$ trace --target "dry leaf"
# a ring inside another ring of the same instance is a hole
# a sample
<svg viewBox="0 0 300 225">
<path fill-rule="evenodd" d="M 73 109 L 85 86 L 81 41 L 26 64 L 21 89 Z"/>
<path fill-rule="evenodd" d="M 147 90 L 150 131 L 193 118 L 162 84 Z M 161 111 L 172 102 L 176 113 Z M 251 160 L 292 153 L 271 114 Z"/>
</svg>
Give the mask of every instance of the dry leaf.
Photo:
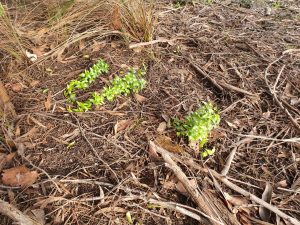
<svg viewBox="0 0 300 225">
<path fill-rule="evenodd" d="M 162 136 L 159 136 L 155 139 L 155 143 L 159 146 L 170 152 L 177 153 L 182 153 L 183 151 L 182 147 L 177 144 L 174 144 L 171 139 L 172 138 L 166 137 L 168 136 L 160 135 Z"/>
<path fill-rule="evenodd" d="M 160 158 L 160 157 L 157 152 L 155 148 L 154 149 L 152 145 L 150 145 L 148 149 L 149 155 L 151 157 L 156 160 L 159 160 Z"/>
<path fill-rule="evenodd" d="M 241 206 L 246 206 L 248 204 L 248 200 L 244 197 L 236 196 L 232 196 L 225 192 L 224 191 L 224 196 L 227 201 L 234 206 L 240 207 Z"/>
<path fill-rule="evenodd" d="M 22 85 L 20 83 L 16 83 L 11 85 L 11 89 L 15 92 L 20 92 L 22 89 Z"/>
<path fill-rule="evenodd" d="M 262 200 L 263 200 L 268 203 L 271 203 L 273 187 L 272 186 L 269 182 L 267 182 L 265 188 L 265 189 L 262 195 Z M 269 222 L 271 215 L 271 211 L 268 209 L 262 206 L 260 206 L 259 209 L 259 214 L 262 220 L 268 222 Z"/>
<path fill-rule="evenodd" d="M 287 180 L 282 180 L 280 181 L 276 184 L 280 187 L 284 188 L 288 186 Z"/>
<path fill-rule="evenodd" d="M 48 93 L 48 95 L 47 99 L 44 104 L 46 111 L 49 111 L 51 107 L 52 102 L 51 104 L 52 101 L 51 96 L 52 94 L 50 90 Z"/>
<path fill-rule="evenodd" d="M 122 22 L 121 18 L 120 7 L 117 5 L 115 5 L 113 11 L 112 9 L 111 22 L 112 28 L 116 30 L 120 30 L 122 27 Z"/>
<path fill-rule="evenodd" d="M 2 176 L 2 180 L 3 184 L 11 186 L 19 186 L 24 187 L 29 186 L 36 182 L 36 181 L 38 177 L 38 173 L 35 171 L 30 171 L 27 167 L 23 166 L 19 166 L 5 170 L 4 171 Z"/>
<path fill-rule="evenodd" d="M 186 190 L 183 184 L 179 181 L 178 181 L 175 186 L 176 190 L 182 194 L 188 196 L 189 196 L 189 194 Z M 192 186 L 192 188 L 196 189 L 198 187 L 197 180 L 195 179 L 191 179 L 189 183 L 190 186 Z"/>
<path fill-rule="evenodd" d="M 103 208 L 101 209 L 94 213 L 96 214 L 93 215 L 105 214 L 110 212 L 121 213 L 126 213 L 127 211 L 126 209 L 119 207 L 105 207 L 107 208 Z"/>
<path fill-rule="evenodd" d="M 31 81 L 29 85 L 31 86 L 29 87 L 34 87 L 38 85 L 39 83 L 39 81 L 38 80 L 35 80 Z"/>
<path fill-rule="evenodd" d="M 31 210 L 31 212 L 39 223 L 42 225 L 42 224 L 46 224 L 45 216 L 45 212 L 44 209 L 33 209 L 35 210 Z"/>
<path fill-rule="evenodd" d="M 158 133 L 161 134 L 165 131 L 167 127 L 167 123 L 165 122 L 161 122 L 158 127 L 157 130 Z"/>
<path fill-rule="evenodd" d="M 34 47 L 31 49 L 34 54 L 38 57 L 40 57 L 44 55 L 48 50 L 49 48 L 47 44 L 45 44 L 40 46 Z"/>
<path fill-rule="evenodd" d="M 238 127 L 234 124 L 228 121 L 224 121 L 228 124 L 229 127 L 237 129 Z"/>
<path fill-rule="evenodd" d="M 140 103 L 142 103 L 148 99 L 143 96 L 136 93 L 137 94 L 134 94 L 135 99 Z"/>
<path fill-rule="evenodd" d="M 120 131 L 124 130 L 133 123 L 133 121 L 129 119 L 127 120 L 121 120 L 116 123 L 114 127 L 114 131 L 116 135 L 119 131 Z"/>
<path fill-rule="evenodd" d="M 7 163 L 11 162 L 14 157 L 15 157 L 16 153 L 15 151 L 14 153 L 6 154 L 0 153 L 0 173 L 4 167 Z"/>
</svg>

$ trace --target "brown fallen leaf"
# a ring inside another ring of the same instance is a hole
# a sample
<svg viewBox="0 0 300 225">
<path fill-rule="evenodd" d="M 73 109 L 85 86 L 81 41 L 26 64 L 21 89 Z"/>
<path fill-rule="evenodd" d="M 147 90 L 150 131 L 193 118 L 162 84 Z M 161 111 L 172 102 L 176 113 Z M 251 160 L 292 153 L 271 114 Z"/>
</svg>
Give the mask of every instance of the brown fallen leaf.
<svg viewBox="0 0 300 225">
<path fill-rule="evenodd" d="M 104 112 L 110 115 L 115 116 L 123 116 L 127 114 L 124 113 L 116 111 L 104 110 Z"/>
<path fill-rule="evenodd" d="M 4 167 L 7 163 L 11 162 L 14 157 L 15 157 L 16 153 L 15 151 L 14 153 L 6 154 L 0 153 L 0 173 Z"/>
<path fill-rule="evenodd" d="M 32 52 L 38 57 L 40 57 L 44 55 L 45 53 L 49 51 L 49 46 L 46 44 L 43 45 L 31 48 Z"/>
<path fill-rule="evenodd" d="M 120 131 L 124 130 L 133 123 L 133 121 L 129 119 L 127 120 L 121 120 L 116 123 L 114 127 L 114 133 L 116 134 Z"/>
<path fill-rule="evenodd" d="M 22 89 L 22 85 L 20 83 L 16 83 L 11 85 L 11 89 L 15 92 L 20 92 Z"/>
<path fill-rule="evenodd" d="M 265 188 L 265 189 L 262 195 L 262 200 L 263 200 L 268 203 L 271 203 L 273 189 L 272 185 L 268 182 L 267 181 Z M 268 209 L 262 206 L 260 206 L 259 209 L 259 214 L 260 218 L 264 221 L 269 222 L 271 215 L 271 211 Z"/>
<path fill-rule="evenodd" d="M 248 201 L 245 197 L 239 196 L 232 196 L 230 195 L 226 192 L 224 192 L 224 196 L 227 201 L 234 206 L 240 207 L 242 206 L 246 206 L 250 203 Z"/>
<path fill-rule="evenodd" d="M 186 190 L 182 183 L 179 181 L 178 181 L 175 186 L 176 190 L 179 192 L 184 195 L 189 196 L 189 194 Z M 190 179 L 190 182 L 189 182 L 194 189 L 197 189 L 198 187 L 197 180 L 195 179 Z"/>
<path fill-rule="evenodd" d="M 161 122 L 158 127 L 157 130 L 158 133 L 161 134 L 165 131 L 167 127 L 167 123 L 165 122 Z"/>
<path fill-rule="evenodd" d="M 51 107 L 52 102 L 51 104 L 52 101 L 51 96 L 52 94 L 50 90 L 48 93 L 48 95 L 47 99 L 44 104 L 46 111 L 49 111 Z"/>
<path fill-rule="evenodd" d="M 153 159 L 156 160 L 160 160 L 161 157 L 159 156 L 155 148 L 152 148 L 154 147 L 150 145 L 148 149 L 149 156 Z"/>
<path fill-rule="evenodd" d="M 38 173 L 35 171 L 31 171 L 26 167 L 23 165 L 21 166 L 19 166 L 8 169 L 3 171 L 2 178 L 2 180 L 3 184 L 11 186 L 19 186 L 24 187 L 29 186 L 36 182 L 36 181 L 38 177 Z"/>
<path fill-rule="evenodd" d="M 36 87 L 40 82 L 38 80 L 34 80 L 30 82 L 29 86 L 32 87 Z"/>
<path fill-rule="evenodd" d="M 127 210 L 123 208 L 119 207 L 105 207 L 107 208 L 103 208 L 97 211 L 96 211 L 94 215 L 105 214 L 109 212 L 119 213 L 123 213 L 123 214 L 127 212 Z"/>
<path fill-rule="evenodd" d="M 140 103 L 142 103 L 146 101 L 147 99 L 147 98 L 143 96 L 136 93 L 137 94 L 134 94 L 135 99 Z"/>
<path fill-rule="evenodd" d="M 182 147 L 177 144 L 174 144 L 171 139 L 171 138 L 168 137 L 163 135 L 158 136 L 155 140 L 155 143 L 161 147 L 165 149 L 170 152 L 177 153 L 182 153 L 184 151 Z"/>
</svg>

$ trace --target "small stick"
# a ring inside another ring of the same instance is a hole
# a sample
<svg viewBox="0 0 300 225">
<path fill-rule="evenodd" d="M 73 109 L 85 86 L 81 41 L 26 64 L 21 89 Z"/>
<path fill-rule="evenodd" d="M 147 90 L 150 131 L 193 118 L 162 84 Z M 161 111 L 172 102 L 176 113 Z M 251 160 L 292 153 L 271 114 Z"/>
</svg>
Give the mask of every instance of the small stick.
<svg viewBox="0 0 300 225">
<path fill-rule="evenodd" d="M 183 214 L 184 215 L 188 216 L 198 221 L 199 222 L 203 222 L 203 219 L 197 214 L 193 212 L 188 210 L 179 204 L 174 202 L 169 202 L 159 201 L 152 199 L 151 199 L 148 201 L 152 204 L 156 204 L 166 208 L 168 208 Z M 215 223 L 219 224 L 224 225 L 224 224 L 212 218 L 209 218 L 215 222 Z M 202 216 L 207 217 L 207 215 L 206 215 L 201 212 L 197 210 Z"/>
<path fill-rule="evenodd" d="M 7 216 L 13 220 L 16 221 L 21 224 L 26 225 L 40 225 L 42 224 L 32 219 L 28 216 L 24 214 L 19 210 L 15 207 L 8 203 L 0 199 L 0 213 L 6 216 Z"/>
<path fill-rule="evenodd" d="M 277 207 L 270 204 L 259 198 L 247 191 L 236 185 L 230 181 L 225 177 L 213 170 L 211 170 L 203 168 L 191 159 L 187 160 L 183 161 L 188 165 L 193 168 L 201 171 L 207 173 L 211 172 L 211 174 L 228 187 L 233 190 L 244 196 L 249 198 L 256 203 L 261 205 L 268 209 L 282 218 L 290 222 L 294 225 L 300 225 L 300 222 L 296 219 L 288 215 L 277 208 Z M 183 160 L 183 159 L 174 154 L 170 155 L 175 161 L 182 162 Z M 163 152 L 167 152 L 167 151 L 161 148 L 159 149 L 159 153 Z"/>
<path fill-rule="evenodd" d="M 242 195 L 249 198 L 249 199 L 262 206 L 268 209 L 282 218 L 287 221 L 294 225 L 300 225 L 300 222 L 296 219 L 288 215 L 277 208 L 277 207 L 270 204 L 266 202 L 260 198 L 256 196 L 236 185 L 230 181 L 228 179 L 217 172 L 216 171 L 207 169 L 202 167 L 196 163 L 191 159 L 185 160 L 180 157 L 177 155 L 169 153 L 168 151 L 160 147 L 155 145 L 152 141 L 150 141 L 150 145 L 155 148 L 155 150 L 163 156 L 168 156 L 174 162 L 173 160 L 177 161 L 182 163 L 184 160 L 184 163 L 195 169 L 199 170 L 205 173 L 211 174 L 228 187 Z"/>
<path fill-rule="evenodd" d="M 283 104 L 279 99 L 276 94 L 276 93 L 275 89 L 278 82 L 278 80 L 282 73 L 285 67 L 285 65 L 282 67 L 278 75 L 274 85 L 273 89 L 270 87 L 269 82 L 267 78 L 269 69 L 270 69 L 272 65 L 280 60 L 283 56 L 281 56 L 281 57 L 277 59 L 268 65 L 265 71 L 264 77 L 265 83 L 268 88 L 269 91 L 277 105 L 283 110 L 290 120 L 296 129 L 300 132 L 300 126 L 290 113 L 284 106 Z"/>
<path fill-rule="evenodd" d="M 188 60 L 192 67 L 198 72 L 212 83 L 218 90 L 223 91 L 223 87 L 220 86 L 222 85 L 220 85 L 212 78 L 203 70 L 197 65 L 192 62 L 193 61 Z"/>
<path fill-rule="evenodd" d="M 248 141 L 252 140 L 252 138 L 246 138 L 242 139 L 243 140 L 237 142 L 236 144 L 235 142 L 235 146 L 229 155 L 225 165 L 221 173 L 222 176 L 226 176 L 228 173 L 233 160 L 237 150 L 241 145 Z"/>
<path fill-rule="evenodd" d="M 129 47 L 131 49 L 145 46 L 150 45 L 152 45 L 158 43 L 170 43 L 174 40 L 162 39 L 156 39 L 158 40 L 154 40 L 147 42 L 143 42 L 134 44 L 130 44 Z"/>
<path fill-rule="evenodd" d="M 78 126 L 78 127 L 80 131 L 82 136 L 88 144 L 92 150 L 94 154 L 99 160 L 101 162 L 110 170 L 117 180 L 118 181 L 119 181 L 117 175 L 113 169 L 109 166 L 109 164 L 102 159 L 94 147 L 88 139 L 85 134 L 85 132 L 80 125 L 80 123 L 77 117 L 72 115 L 73 119 L 74 117 L 77 122 Z"/>
<path fill-rule="evenodd" d="M 164 160 L 167 164 L 166 166 L 170 168 L 182 184 L 186 190 L 191 196 L 193 200 L 197 203 L 198 207 L 206 214 L 207 214 L 209 218 L 211 217 L 212 213 L 210 209 L 208 208 L 207 204 L 201 195 L 198 191 L 182 171 L 179 166 L 175 163 L 169 154 L 163 149 L 155 144 L 153 143 L 155 142 L 150 141 L 150 147 L 154 149 L 161 154 Z M 209 221 L 205 221 L 206 223 L 211 224 L 212 220 L 210 219 Z"/>
</svg>

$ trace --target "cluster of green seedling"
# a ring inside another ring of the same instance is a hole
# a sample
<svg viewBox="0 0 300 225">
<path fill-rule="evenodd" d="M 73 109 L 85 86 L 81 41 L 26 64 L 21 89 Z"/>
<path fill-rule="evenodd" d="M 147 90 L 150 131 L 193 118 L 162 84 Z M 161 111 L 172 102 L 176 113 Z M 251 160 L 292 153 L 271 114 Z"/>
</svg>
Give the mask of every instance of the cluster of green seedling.
<svg viewBox="0 0 300 225">
<path fill-rule="evenodd" d="M 194 112 L 193 112 L 186 116 L 184 120 L 181 120 L 177 118 L 174 119 L 173 122 L 175 128 L 178 136 L 183 136 L 187 137 L 189 142 L 199 142 L 199 147 L 201 148 L 207 143 L 209 135 L 212 129 L 216 127 L 220 122 L 220 117 L 212 103 L 206 103 L 204 102 L 200 108 Z"/>
<path fill-rule="evenodd" d="M 105 86 L 100 92 L 94 92 L 90 98 L 83 102 L 77 101 L 76 98 L 75 89 L 86 90 L 92 82 L 103 73 L 108 73 L 110 67 L 103 60 L 99 60 L 98 62 L 91 67 L 91 69 L 79 75 L 79 79 L 73 80 L 68 84 L 66 89 L 64 93 L 69 102 L 74 103 L 78 106 L 74 109 L 68 108 L 69 111 L 81 112 L 85 112 L 91 109 L 93 105 L 96 106 L 100 106 L 104 104 L 105 100 L 109 101 L 113 101 L 119 96 L 123 95 L 127 96 L 129 94 L 133 92 L 137 92 L 143 89 L 146 83 L 146 81 L 142 78 L 145 74 L 145 69 L 135 70 L 131 69 L 122 77 L 117 76 L 111 81 L 109 85 Z"/>
</svg>

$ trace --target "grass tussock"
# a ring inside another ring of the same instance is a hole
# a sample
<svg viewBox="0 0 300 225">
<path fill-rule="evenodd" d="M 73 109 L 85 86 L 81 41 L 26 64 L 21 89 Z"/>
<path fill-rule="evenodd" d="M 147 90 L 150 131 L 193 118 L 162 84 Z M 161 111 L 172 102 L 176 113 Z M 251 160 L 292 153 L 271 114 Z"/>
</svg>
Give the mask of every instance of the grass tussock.
<svg viewBox="0 0 300 225">
<path fill-rule="evenodd" d="M 112 0 L 110 4 L 113 7 L 111 11 L 112 13 L 112 24 L 115 29 L 121 30 L 123 34 L 127 39 L 137 41 L 151 41 L 153 38 L 155 22 L 154 9 L 154 3 L 152 0 L 148 1 L 140 0 Z"/>
<path fill-rule="evenodd" d="M 154 27 L 155 20 L 154 13 L 154 4 L 151 0 L 147 1 L 141 0 L 42 0 L 34 2 L 29 1 L 15 2 L 13 7 L 4 4 L 0 4 L 0 54 L 1 60 L 6 59 L 7 57 L 20 59 L 25 55 L 24 53 L 40 46 L 44 46 L 49 50 L 42 55 L 47 56 L 54 56 L 61 57 L 65 50 L 71 46 L 77 45 L 84 40 L 86 48 L 91 43 L 112 35 L 125 37 L 125 41 L 149 41 L 153 39 Z"/>
<path fill-rule="evenodd" d="M 4 59 L 10 58 L 14 58 L 18 60 L 19 60 L 23 57 L 25 52 L 24 47 L 24 45 L 21 40 L 22 32 L 19 30 L 17 25 L 13 23 L 13 20 L 11 19 L 7 9 L 1 2 L 0 5 L 0 55 L 1 61 Z"/>
</svg>

